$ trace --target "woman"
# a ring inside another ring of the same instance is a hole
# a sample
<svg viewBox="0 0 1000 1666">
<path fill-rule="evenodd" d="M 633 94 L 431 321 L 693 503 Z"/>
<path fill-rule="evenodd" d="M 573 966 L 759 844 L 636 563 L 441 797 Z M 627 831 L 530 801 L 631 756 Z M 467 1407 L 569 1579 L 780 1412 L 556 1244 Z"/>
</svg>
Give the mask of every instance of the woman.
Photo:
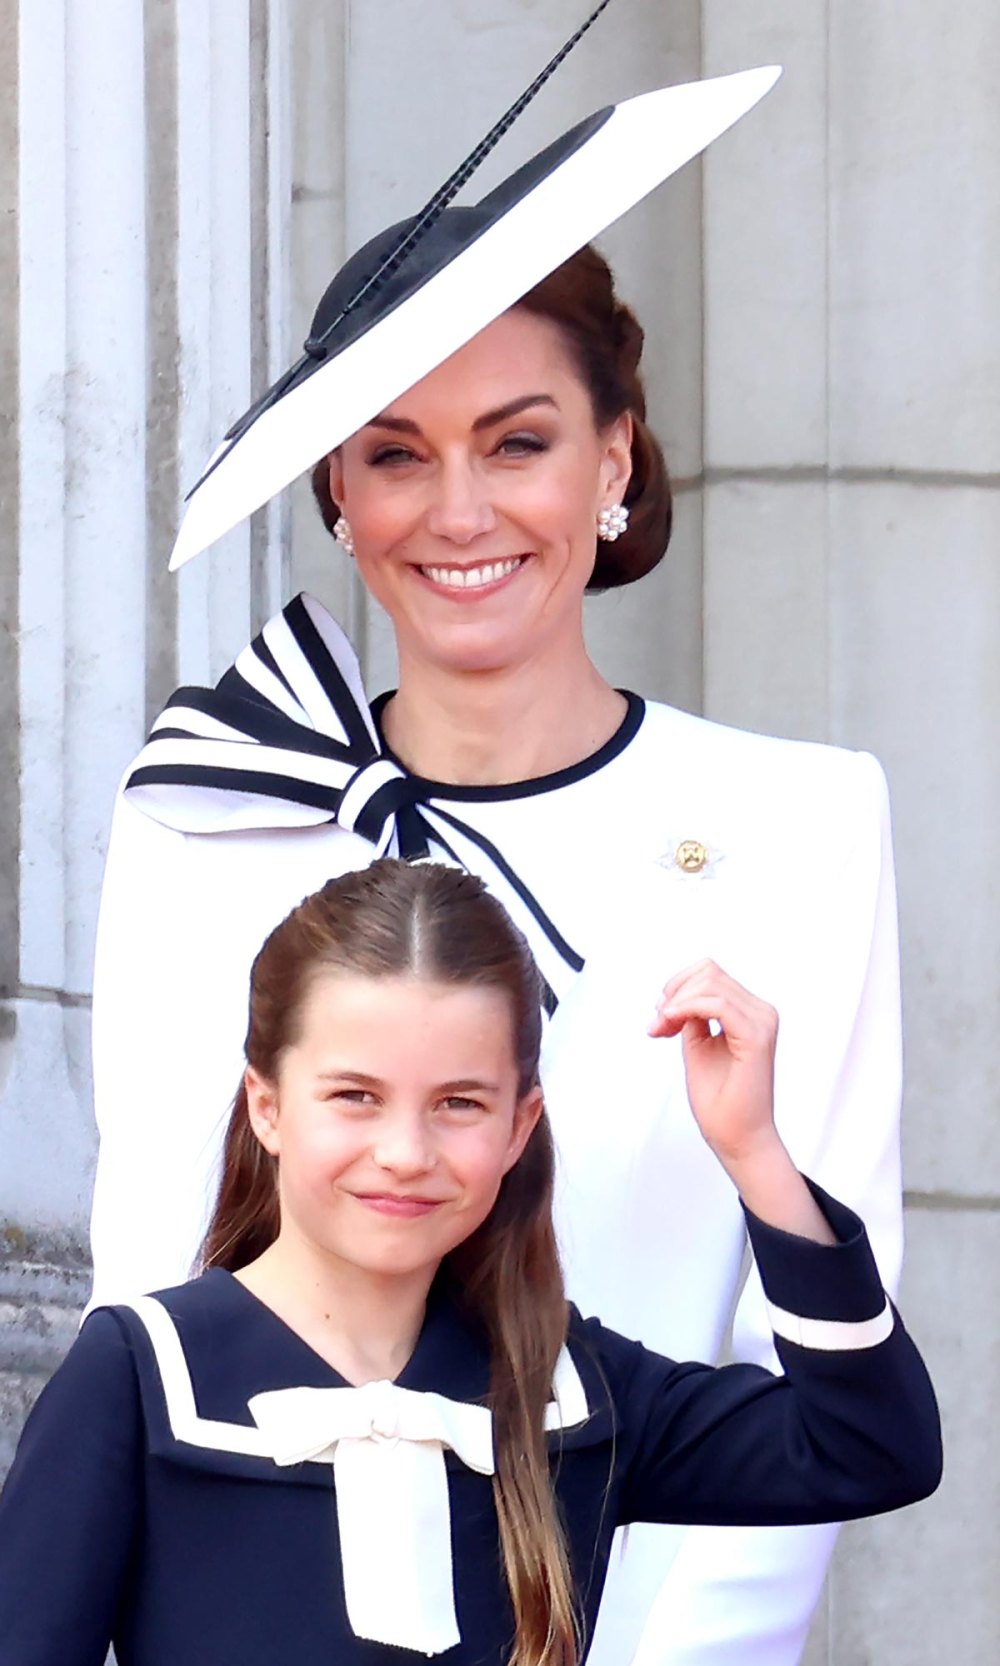
<svg viewBox="0 0 1000 1666">
<path fill-rule="evenodd" d="M 183 1287 L 94 1315 L 33 1413 L 0 1506 L 0 1628 L 5 1666 L 101 1666 L 113 1641 L 119 1666 L 347 1663 L 444 1655 L 457 1666 L 583 1666 L 616 1525 L 638 1521 L 789 1522 L 877 1512 L 913 1502 L 938 1484 L 939 1424 L 927 1373 L 883 1291 L 859 1219 L 800 1176 L 773 1125 L 775 1013 L 708 962 L 686 970 L 669 983 L 650 1033 L 680 1036 L 696 1126 L 743 1200 L 787 1377 L 745 1365 L 675 1365 L 566 1307 L 552 1221 L 553 1148 L 539 1090 L 540 984 L 527 946 L 479 881 L 452 868 L 384 861 L 328 884 L 274 929 L 253 964 L 244 1076 L 229 1121 L 222 1185 L 205 1247 L 206 1274 Z"/>
<path fill-rule="evenodd" d="M 894 1289 L 900 1259 L 898 998 L 891 857 L 883 775 L 870 757 L 739 733 L 611 689 L 587 657 L 580 620 L 584 590 L 636 580 L 661 558 L 669 529 L 669 492 L 658 448 L 644 424 L 639 325 L 616 299 L 604 262 L 584 248 L 417 381 L 367 413 L 317 470 L 320 502 L 396 629 L 400 688 L 369 711 L 351 649 L 317 603 L 294 601 L 213 691 L 182 691 L 165 713 L 117 805 L 100 926 L 95 1004 L 95 1077 L 102 1144 L 94 1208 L 95 1299 L 103 1302 L 185 1278 L 205 1225 L 241 1039 L 245 978 L 259 941 L 302 895 L 391 847 L 412 859 L 441 854 L 479 874 L 527 934 L 548 988 L 543 1083 L 561 1160 L 560 1229 L 572 1292 L 588 1311 L 672 1356 L 717 1358 L 731 1324 L 736 1358 L 770 1361 L 771 1336 L 757 1276 L 740 1292 L 746 1233 L 737 1195 L 691 1127 L 679 1063 L 665 1069 L 644 1030 L 657 993 L 678 968 L 711 956 L 781 1011 L 776 1116 L 793 1159 L 865 1218 L 887 1288 Z M 637 1660 L 772 1666 L 797 1659 L 832 1541 L 833 1529 L 728 1534 L 641 1529 L 616 1564 L 594 1661 L 628 1660 L 666 1569 L 670 1569 Z M 310 344 L 314 354 L 352 308 L 361 270 L 382 270 L 401 243 L 397 230 L 351 262 L 321 303 Z M 448 210 L 422 240 L 427 272 L 463 241 L 471 210 Z M 258 424 L 302 406 L 294 386 Z"/>
</svg>

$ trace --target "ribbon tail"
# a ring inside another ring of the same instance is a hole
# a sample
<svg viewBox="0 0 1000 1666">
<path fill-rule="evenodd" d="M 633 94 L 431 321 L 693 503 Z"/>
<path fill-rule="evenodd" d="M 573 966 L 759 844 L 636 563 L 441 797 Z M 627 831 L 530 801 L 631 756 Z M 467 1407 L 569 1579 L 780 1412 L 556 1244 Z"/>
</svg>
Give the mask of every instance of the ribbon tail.
<svg viewBox="0 0 1000 1666">
<path fill-rule="evenodd" d="M 349 1438 L 338 1441 L 333 1463 L 346 1610 L 354 1634 L 362 1639 L 432 1655 L 442 1653 L 461 1642 L 455 1610 L 449 1492 L 442 1442 L 436 1441 L 387 1441 Z"/>
</svg>

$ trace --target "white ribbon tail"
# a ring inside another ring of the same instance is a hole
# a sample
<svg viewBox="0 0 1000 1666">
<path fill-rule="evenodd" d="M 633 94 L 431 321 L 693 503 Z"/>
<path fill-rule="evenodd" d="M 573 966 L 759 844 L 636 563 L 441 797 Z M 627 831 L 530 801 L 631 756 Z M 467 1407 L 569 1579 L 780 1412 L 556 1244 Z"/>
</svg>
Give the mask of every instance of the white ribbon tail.
<svg viewBox="0 0 1000 1666">
<path fill-rule="evenodd" d="M 438 1441 L 385 1441 L 349 1438 L 338 1441 L 333 1463 L 346 1608 L 353 1632 L 362 1639 L 432 1655 L 444 1652 L 461 1642 L 455 1610 L 449 1492 L 443 1445 Z"/>
</svg>

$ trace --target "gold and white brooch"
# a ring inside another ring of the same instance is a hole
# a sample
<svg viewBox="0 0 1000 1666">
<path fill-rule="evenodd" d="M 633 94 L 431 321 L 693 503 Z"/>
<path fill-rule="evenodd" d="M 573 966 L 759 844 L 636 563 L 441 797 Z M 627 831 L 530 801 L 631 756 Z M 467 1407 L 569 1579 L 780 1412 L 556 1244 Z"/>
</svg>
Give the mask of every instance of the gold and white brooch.
<svg viewBox="0 0 1000 1666">
<path fill-rule="evenodd" d="M 702 880 L 713 875 L 718 865 L 724 858 L 724 853 L 716 847 L 700 839 L 688 837 L 672 841 L 658 859 L 659 865 L 684 877 Z"/>
</svg>

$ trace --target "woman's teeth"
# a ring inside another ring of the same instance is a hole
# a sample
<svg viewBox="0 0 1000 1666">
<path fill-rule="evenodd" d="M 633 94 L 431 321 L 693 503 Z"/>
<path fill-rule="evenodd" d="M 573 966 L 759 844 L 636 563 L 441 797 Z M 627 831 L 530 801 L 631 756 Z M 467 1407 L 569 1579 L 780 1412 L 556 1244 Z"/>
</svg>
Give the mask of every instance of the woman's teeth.
<svg viewBox="0 0 1000 1666">
<path fill-rule="evenodd" d="M 524 558 L 520 556 L 476 567 L 448 569 L 443 567 L 421 566 L 422 573 L 435 584 L 455 588 L 468 588 L 482 586 L 509 576 L 521 565 Z"/>
</svg>

